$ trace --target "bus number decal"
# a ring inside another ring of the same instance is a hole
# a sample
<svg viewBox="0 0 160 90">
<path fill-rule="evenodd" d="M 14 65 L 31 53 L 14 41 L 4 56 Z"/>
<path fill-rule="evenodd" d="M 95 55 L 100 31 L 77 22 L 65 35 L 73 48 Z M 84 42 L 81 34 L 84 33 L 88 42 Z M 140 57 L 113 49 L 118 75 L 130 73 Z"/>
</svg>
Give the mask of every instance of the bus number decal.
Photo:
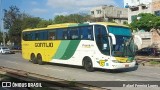
<svg viewBox="0 0 160 90">
<path fill-rule="evenodd" d="M 100 66 L 104 67 L 105 66 L 105 62 L 107 62 L 107 60 L 101 60 L 98 62 Z"/>
</svg>

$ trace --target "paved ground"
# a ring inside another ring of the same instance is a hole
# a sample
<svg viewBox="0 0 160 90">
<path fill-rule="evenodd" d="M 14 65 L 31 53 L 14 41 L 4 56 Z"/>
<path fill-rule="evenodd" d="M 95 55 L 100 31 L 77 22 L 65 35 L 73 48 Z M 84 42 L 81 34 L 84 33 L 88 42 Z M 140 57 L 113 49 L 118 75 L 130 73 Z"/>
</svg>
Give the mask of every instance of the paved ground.
<svg viewBox="0 0 160 90">
<path fill-rule="evenodd" d="M 24 70 L 30 72 L 39 74 L 49 76 L 63 79 L 73 81 L 160 81 L 160 69 L 159 67 L 141 66 L 136 66 L 135 68 L 127 69 L 128 70 L 124 69 L 118 71 L 112 72 L 109 71 L 111 70 L 102 70 L 96 69 L 96 71 L 94 72 L 88 72 L 83 69 L 84 68 L 71 66 L 53 64 L 49 64 L 41 65 L 33 64 L 23 59 L 22 58 L 20 53 L 15 53 L 17 54 L 1 55 L 0 56 L 0 66 L 8 67 L 11 68 L 15 69 Z M 116 88 L 110 88 L 114 90 L 120 89 L 124 90 L 128 90 L 128 88 L 118 88 L 114 87 Z M 157 90 L 160 88 L 146 88 L 148 90 L 154 89 Z M 145 88 L 143 87 L 141 87 L 142 89 L 140 90 L 144 90 Z M 139 88 L 135 88 L 133 89 L 139 90 Z"/>
</svg>

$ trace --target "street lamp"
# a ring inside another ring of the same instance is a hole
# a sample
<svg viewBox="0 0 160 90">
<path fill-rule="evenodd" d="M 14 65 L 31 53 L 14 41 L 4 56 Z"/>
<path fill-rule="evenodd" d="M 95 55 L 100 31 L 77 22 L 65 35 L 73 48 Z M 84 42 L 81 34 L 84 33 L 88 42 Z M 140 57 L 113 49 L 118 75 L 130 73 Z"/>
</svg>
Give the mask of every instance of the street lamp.
<svg viewBox="0 0 160 90">
<path fill-rule="evenodd" d="M 2 4 L 2 0 L 0 2 L 0 7 L 1 5 L 0 9 L 1 15 L 0 14 L 1 18 L 0 16 L 1 24 L 1 30 L 3 34 L 2 36 L 3 40 L 3 44 L 5 47 L 5 38 L 6 36 L 4 31 L 3 22 L 3 15 Z"/>
</svg>

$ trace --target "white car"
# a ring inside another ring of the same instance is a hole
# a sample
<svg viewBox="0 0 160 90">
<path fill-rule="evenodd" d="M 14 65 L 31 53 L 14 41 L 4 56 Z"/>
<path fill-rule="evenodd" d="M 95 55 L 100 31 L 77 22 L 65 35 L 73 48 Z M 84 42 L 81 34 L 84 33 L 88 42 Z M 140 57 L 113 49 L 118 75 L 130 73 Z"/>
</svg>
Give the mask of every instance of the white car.
<svg viewBox="0 0 160 90">
<path fill-rule="evenodd" d="M 7 47 L 0 47 L 0 53 L 3 54 L 11 53 L 10 49 Z"/>
</svg>

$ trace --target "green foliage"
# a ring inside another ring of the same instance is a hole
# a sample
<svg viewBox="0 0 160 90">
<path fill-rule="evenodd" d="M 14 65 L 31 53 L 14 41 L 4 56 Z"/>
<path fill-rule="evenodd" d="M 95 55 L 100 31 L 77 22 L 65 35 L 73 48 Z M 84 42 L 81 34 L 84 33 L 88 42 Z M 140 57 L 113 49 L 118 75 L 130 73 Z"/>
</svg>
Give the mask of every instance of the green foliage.
<svg viewBox="0 0 160 90">
<path fill-rule="evenodd" d="M 4 26 L 6 29 L 10 29 L 12 25 L 13 25 L 17 18 L 18 20 L 21 16 L 19 8 L 18 8 L 15 6 L 11 6 L 10 5 L 9 10 L 4 9 L 4 19 L 3 17 L 4 22 Z"/>
<path fill-rule="evenodd" d="M 142 29 L 146 31 L 149 31 L 153 28 L 159 28 L 160 24 L 160 17 L 158 16 L 152 15 L 154 14 L 146 13 L 142 13 L 137 16 L 141 18 L 138 20 L 133 21 L 130 25 L 131 25 L 131 28 L 136 29 L 137 29 L 141 30 Z"/>
<path fill-rule="evenodd" d="M 42 20 L 41 18 L 37 17 L 33 17 L 25 13 L 21 13 L 18 7 L 14 6 L 12 6 L 8 9 L 10 10 L 4 10 L 4 16 L 3 21 L 4 19 L 4 24 L 5 28 L 9 29 L 9 39 L 10 41 L 15 43 L 15 45 L 20 45 L 21 41 L 21 34 L 22 30 L 26 29 L 27 28 L 33 28 L 42 27 L 46 27 L 48 25 L 52 24 L 52 20 L 46 21 L 48 20 Z M 1 42 L 1 37 L 0 40 Z"/>
<path fill-rule="evenodd" d="M 154 65 L 159 64 L 160 64 L 160 62 L 156 61 L 152 60 L 154 61 L 150 61 L 150 64 Z"/>
<path fill-rule="evenodd" d="M 37 24 L 37 28 L 47 27 L 47 26 L 52 24 L 54 22 L 52 20 L 46 21 L 48 20 L 42 20 Z"/>
<path fill-rule="evenodd" d="M 87 15 L 71 14 L 66 16 L 61 15 L 57 15 L 54 19 L 54 23 L 58 24 L 61 23 L 82 23 L 88 21 L 87 19 L 90 17 Z"/>
<path fill-rule="evenodd" d="M 36 28 L 38 24 L 41 20 L 41 18 L 35 17 L 26 17 L 24 18 L 23 19 L 22 30 L 28 28 Z"/>
</svg>

